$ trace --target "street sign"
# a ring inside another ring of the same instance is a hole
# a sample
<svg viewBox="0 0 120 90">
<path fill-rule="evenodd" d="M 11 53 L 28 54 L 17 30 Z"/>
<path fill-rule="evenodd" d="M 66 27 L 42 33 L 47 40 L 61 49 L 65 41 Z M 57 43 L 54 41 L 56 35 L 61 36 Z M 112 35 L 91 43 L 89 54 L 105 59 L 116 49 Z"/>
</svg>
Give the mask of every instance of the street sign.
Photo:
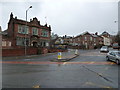
<svg viewBox="0 0 120 90">
<path fill-rule="evenodd" d="M 62 53 L 60 52 L 58 52 L 58 59 L 61 59 L 62 55 Z"/>
</svg>

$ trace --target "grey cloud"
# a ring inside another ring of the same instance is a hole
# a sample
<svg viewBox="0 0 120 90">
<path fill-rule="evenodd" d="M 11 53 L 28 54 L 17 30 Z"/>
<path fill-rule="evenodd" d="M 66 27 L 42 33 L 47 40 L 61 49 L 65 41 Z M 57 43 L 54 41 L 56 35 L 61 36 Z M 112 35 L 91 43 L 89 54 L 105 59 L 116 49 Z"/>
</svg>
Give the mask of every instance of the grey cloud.
<svg viewBox="0 0 120 90">
<path fill-rule="evenodd" d="M 57 0 L 41 0 L 38 2 L 29 2 L 29 1 L 18 3 L 7 3 L 3 4 L 2 12 L 2 16 L 4 16 L 2 19 L 3 23 L 2 26 L 4 29 L 7 28 L 7 24 L 9 17 L 10 12 L 13 11 L 13 14 L 19 18 L 21 19 L 25 19 L 25 11 L 31 4 L 33 7 L 28 13 L 28 20 L 31 18 L 36 17 L 40 20 L 42 24 L 45 24 L 45 18 L 47 15 L 47 23 L 51 25 L 52 27 L 52 32 L 54 32 L 60 35 L 66 35 L 64 34 L 71 35 L 76 35 L 81 33 L 85 31 L 93 32 L 95 33 L 96 31 L 100 33 L 104 32 L 102 31 L 107 31 L 111 33 L 114 31 L 117 32 L 117 24 L 113 22 L 115 21 L 113 20 L 118 20 L 117 11 L 117 2 L 81 2 L 78 0 L 72 0 L 68 1 L 64 0 L 59 1 Z"/>
</svg>

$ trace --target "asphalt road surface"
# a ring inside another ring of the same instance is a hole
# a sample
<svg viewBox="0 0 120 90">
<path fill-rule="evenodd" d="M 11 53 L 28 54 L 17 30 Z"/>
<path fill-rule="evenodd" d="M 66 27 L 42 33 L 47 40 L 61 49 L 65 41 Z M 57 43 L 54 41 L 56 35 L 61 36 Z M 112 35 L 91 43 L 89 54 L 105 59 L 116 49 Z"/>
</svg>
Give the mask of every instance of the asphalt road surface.
<svg viewBox="0 0 120 90">
<path fill-rule="evenodd" d="M 99 50 L 79 50 L 79 56 L 67 62 L 51 62 L 50 60 L 55 58 L 57 55 L 57 53 L 44 55 L 30 57 L 28 58 L 10 58 L 4 59 L 3 57 L 2 68 L 2 84 L 3 88 L 34 88 L 40 86 L 40 88 L 118 88 L 118 76 L 119 66 L 114 63 L 115 62 L 110 62 L 106 61 L 105 57 L 106 53 L 100 53 Z"/>
</svg>

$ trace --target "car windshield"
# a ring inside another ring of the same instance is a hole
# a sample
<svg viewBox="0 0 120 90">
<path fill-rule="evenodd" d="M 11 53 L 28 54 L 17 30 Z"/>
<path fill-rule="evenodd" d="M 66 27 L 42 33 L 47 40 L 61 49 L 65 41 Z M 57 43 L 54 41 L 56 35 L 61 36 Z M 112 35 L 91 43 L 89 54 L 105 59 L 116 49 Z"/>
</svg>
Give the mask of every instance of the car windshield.
<svg viewBox="0 0 120 90">
<path fill-rule="evenodd" d="M 114 43 L 116 44 L 113 44 L 113 46 L 118 46 L 118 43 Z"/>
<path fill-rule="evenodd" d="M 101 47 L 106 49 L 108 47 L 106 46 Z"/>
</svg>

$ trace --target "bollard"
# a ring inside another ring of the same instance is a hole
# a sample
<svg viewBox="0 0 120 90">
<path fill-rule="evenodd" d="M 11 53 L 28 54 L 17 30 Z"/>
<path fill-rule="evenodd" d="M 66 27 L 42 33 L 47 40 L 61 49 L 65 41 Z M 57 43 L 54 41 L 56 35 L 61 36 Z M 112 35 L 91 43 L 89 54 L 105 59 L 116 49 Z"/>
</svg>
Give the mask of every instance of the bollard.
<svg viewBox="0 0 120 90">
<path fill-rule="evenodd" d="M 58 59 L 61 59 L 62 55 L 61 52 L 58 52 Z"/>
<path fill-rule="evenodd" d="M 78 55 L 78 49 L 75 50 L 75 55 Z"/>
</svg>

